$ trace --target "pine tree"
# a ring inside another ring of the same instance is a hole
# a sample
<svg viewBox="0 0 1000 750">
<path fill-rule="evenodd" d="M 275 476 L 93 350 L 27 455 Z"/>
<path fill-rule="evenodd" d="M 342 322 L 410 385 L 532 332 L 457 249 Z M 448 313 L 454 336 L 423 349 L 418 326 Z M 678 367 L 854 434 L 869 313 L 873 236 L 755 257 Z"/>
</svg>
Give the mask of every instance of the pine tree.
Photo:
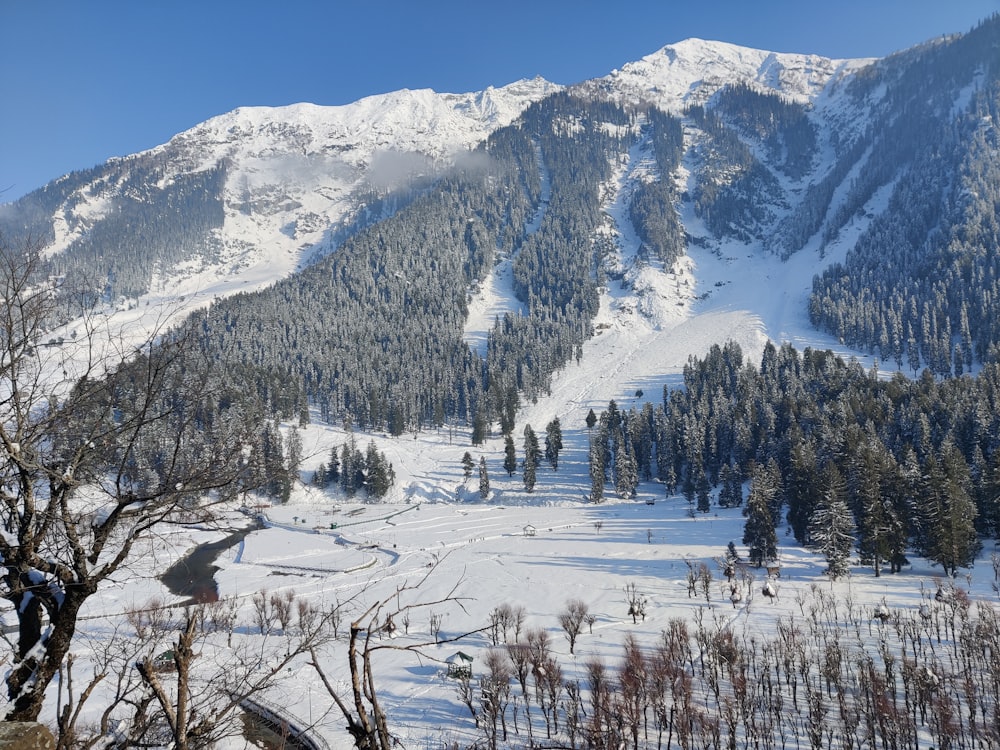
<svg viewBox="0 0 1000 750">
<path fill-rule="evenodd" d="M 471 444 L 475 446 L 482 445 L 485 441 L 487 434 L 487 425 L 486 420 L 482 413 L 482 410 L 477 410 L 473 417 L 471 440 Z"/>
<path fill-rule="evenodd" d="M 734 565 L 739 562 L 740 558 L 733 541 L 729 541 L 725 553 L 725 559 L 728 564 Z"/>
<path fill-rule="evenodd" d="M 359 451 L 353 433 L 347 442 L 342 446 L 341 455 L 340 486 L 346 497 L 354 498 L 357 492 L 365 486 L 366 475 L 365 456 Z"/>
<path fill-rule="evenodd" d="M 545 457 L 554 471 L 558 471 L 558 464 L 559 454 L 563 447 L 560 420 L 556 417 L 546 425 L 545 452 Z"/>
<path fill-rule="evenodd" d="M 724 508 L 739 507 L 742 503 L 742 489 L 738 471 L 730 464 L 724 464 L 720 473 L 720 479 L 722 483 L 718 498 L 719 506 Z"/>
<path fill-rule="evenodd" d="M 485 501 L 489 498 L 490 490 L 490 486 L 486 461 L 484 456 L 481 456 L 479 463 L 479 492 L 481 500 Z"/>
<path fill-rule="evenodd" d="M 862 562 L 871 565 L 876 577 L 880 577 L 882 564 L 888 561 L 894 573 L 901 557 L 902 523 L 898 517 L 891 499 L 892 478 L 899 473 L 892 471 L 894 463 L 883 443 L 874 435 L 857 444 L 851 466 L 849 491 L 858 521 L 859 540 L 858 545 Z"/>
<path fill-rule="evenodd" d="M 778 489 L 770 472 L 766 467 L 759 465 L 755 468 L 751 479 L 747 502 L 744 514 L 747 518 L 744 529 L 743 542 L 748 548 L 750 562 L 758 567 L 777 558 L 777 538 L 772 511 L 772 504 Z"/>
<path fill-rule="evenodd" d="M 391 467 L 387 462 L 383 454 L 378 451 L 374 441 L 370 441 L 366 454 L 366 488 L 368 495 L 374 499 L 382 499 L 387 495 L 392 484 Z"/>
<path fill-rule="evenodd" d="M 591 440 L 589 455 L 589 465 L 591 484 L 590 501 L 596 504 L 602 502 L 603 498 L 605 478 L 604 455 L 600 440 Z"/>
<path fill-rule="evenodd" d="M 321 462 L 314 471 L 312 484 L 316 487 L 321 488 L 325 487 L 327 482 L 327 472 L 325 464 Z"/>
<path fill-rule="evenodd" d="M 540 456 L 540 449 L 537 437 L 530 425 L 526 425 L 524 429 L 524 446 L 523 477 L 524 487 L 527 492 L 532 492 L 536 481 L 536 474 L 538 463 Z"/>
<path fill-rule="evenodd" d="M 810 518 L 808 531 L 812 542 L 824 556 L 827 562 L 827 574 L 834 580 L 847 574 L 850 569 L 849 559 L 854 543 L 854 527 L 853 516 L 846 502 L 846 489 L 844 481 L 840 473 L 832 462 L 828 462 L 824 467 L 821 478 L 821 500 L 814 509 Z"/>
<path fill-rule="evenodd" d="M 340 480 L 340 448 L 337 446 L 332 446 L 329 460 L 325 475 L 325 485 L 335 484 L 339 484 Z"/>
<path fill-rule="evenodd" d="M 928 492 L 923 504 L 922 516 L 929 535 L 924 553 L 929 559 L 941 565 L 947 575 L 955 576 L 958 568 L 971 566 L 982 546 L 975 530 L 976 508 L 969 491 L 970 482 L 968 465 L 961 453 L 954 444 L 948 443 L 942 447 L 940 462 L 928 460 Z"/>
<path fill-rule="evenodd" d="M 711 506 L 710 491 L 711 487 L 705 472 L 700 466 L 695 482 L 698 512 L 705 513 L 710 512 Z"/>
<path fill-rule="evenodd" d="M 681 487 L 685 499 L 691 509 L 696 508 L 696 493 L 697 489 L 695 471 L 695 466 L 689 466 L 687 471 L 685 472 Z"/>
<path fill-rule="evenodd" d="M 790 465 L 786 485 L 786 497 L 788 505 L 787 519 L 797 541 L 803 544 L 808 543 L 807 533 L 810 527 L 813 512 L 822 499 L 816 453 L 813 441 L 803 437 L 799 426 L 794 424 L 790 432 Z"/>
<path fill-rule="evenodd" d="M 638 484 L 638 471 L 632 449 L 630 444 L 622 444 L 615 455 L 615 490 L 621 499 L 630 499 L 635 497 Z"/>
<path fill-rule="evenodd" d="M 991 459 L 983 470 L 976 487 L 976 501 L 978 512 L 977 519 L 983 532 L 988 535 L 996 537 L 1000 534 L 1000 450 L 995 450 Z"/>
<path fill-rule="evenodd" d="M 261 433 L 262 478 L 265 491 L 280 502 L 287 502 L 291 493 L 291 479 L 286 465 L 282 437 L 277 423 L 266 422 Z"/>
<path fill-rule="evenodd" d="M 461 461 L 463 469 L 464 478 L 466 479 L 470 478 L 475 467 L 474 461 L 470 453 L 466 451 L 463 456 Z"/>
<path fill-rule="evenodd" d="M 507 472 L 511 477 L 517 468 L 516 448 L 512 437 L 508 432 L 505 436 L 505 455 L 503 467 Z"/>
<path fill-rule="evenodd" d="M 298 480 L 302 457 L 302 452 L 303 448 L 301 435 L 298 429 L 293 425 L 288 432 L 285 449 L 287 469 L 289 475 L 292 481 Z"/>
</svg>

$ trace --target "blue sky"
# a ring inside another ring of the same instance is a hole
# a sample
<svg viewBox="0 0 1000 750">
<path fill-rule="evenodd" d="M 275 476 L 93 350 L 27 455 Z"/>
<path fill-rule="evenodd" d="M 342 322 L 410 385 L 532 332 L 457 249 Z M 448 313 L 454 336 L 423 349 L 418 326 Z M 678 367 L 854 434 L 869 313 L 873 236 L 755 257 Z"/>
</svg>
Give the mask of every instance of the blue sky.
<svg viewBox="0 0 1000 750">
<path fill-rule="evenodd" d="M 624 4 L 583 0 L 503 0 L 499 2 L 394 0 L 287 0 L 283 2 L 250 0 L 0 0 L 0 202 L 14 199 L 69 171 L 91 167 L 109 158 L 151 148 L 206 119 L 241 106 L 296 103 L 345 104 L 369 95 L 405 88 L 430 88 L 444 93 L 473 91 L 537 75 L 564 85 L 601 75 L 674 42 L 694 36 L 775 51 L 814 53 L 830 57 L 879 57 L 942 34 L 965 31 L 1000 9 L 1000 0 L 832 0 L 828 3 L 793 0 L 632 0 Z"/>
</svg>

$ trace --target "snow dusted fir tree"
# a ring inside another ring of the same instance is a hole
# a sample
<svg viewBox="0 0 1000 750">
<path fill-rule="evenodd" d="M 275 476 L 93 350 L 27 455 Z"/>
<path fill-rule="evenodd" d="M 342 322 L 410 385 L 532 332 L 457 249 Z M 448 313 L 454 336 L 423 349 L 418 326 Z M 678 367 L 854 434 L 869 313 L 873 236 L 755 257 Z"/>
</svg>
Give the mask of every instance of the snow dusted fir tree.
<svg viewBox="0 0 1000 750">
<path fill-rule="evenodd" d="M 744 513 L 747 519 L 745 523 L 743 541 L 748 547 L 748 553 L 751 564 L 759 567 L 768 561 L 774 560 L 777 556 L 777 538 L 772 507 L 779 490 L 773 474 L 766 466 L 758 465 L 754 470 L 751 480 L 746 506 Z"/>
<path fill-rule="evenodd" d="M 512 476 L 517 469 L 516 448 L 512 437 L 509 433 L 505 435 L 505 450 L 503 468 L 507 471 L 508 476 Z"/>
<path fill-rule="evenodd" d="M 525 490 L 528 492 L 532 492 L 535 486 L 537 471 L 540 455 L 540 446 L 536 435 L 530 425 L 526 425 L 524 429 L 524 446 L 523 479 Z"/>
<path fill-rule="evenodd" d="M 484 501 L 489 498 L 490 490 L 490 485 L 485 457 L 481 455 L 479 463 L 479 490 L 480 498 Z"/>
<path fill-rule="evenodd" d="M 630 499 L 635 497 L 639 479 L 635 458 L 630 445 L 622 443 L 615 457 L 615 489 L 620 498 Z"/>
<path fill-rule="evenodd" d="M 602 502 L 604 496 L 605 474 L 603 452 L 600 439 L 595 440 L 592 438 L 590 442 L 589 455 L 589 469 L 591 481 L 590 501 L 596 504 Z"/>
<path fill-rule="evenodd" d="M 559 452 L 563 449 L 561 426 L 559 419 L 556 417 L 546 425 L 545 452 L 545 457 L 554 471 L 558 471 L 558 464 Z"/>
<path fill-rule="evenodd" d="M 834 580 L 847 574 L 850 569 L 850 557 L 854 544 L 854 527 L 853 516 L 845 500 L 845 484 L 843 478 L 835 465 L 827 462 L 822 473 L 823 498 L 810 517 L 809 528 L 810 538 L 817 549 L 823 554 L 827 564 L 826 573 Z"/>
<path fill-rule="evenodd" d="M 929 461 L 926 490 L 919 502 L 918 512 L 925 529 L 932 530 L 922 545 L 924 553 L 928 558 L 941 565 L 947 575 L 954 577 L 959 567 L 970 567 L 982 547 L 975 526 L 977 510 L 969 492 L 970 479 L 968 465 L 954 444 L 949 443 L 943 448 L 941 461 Z"/>
</svg>

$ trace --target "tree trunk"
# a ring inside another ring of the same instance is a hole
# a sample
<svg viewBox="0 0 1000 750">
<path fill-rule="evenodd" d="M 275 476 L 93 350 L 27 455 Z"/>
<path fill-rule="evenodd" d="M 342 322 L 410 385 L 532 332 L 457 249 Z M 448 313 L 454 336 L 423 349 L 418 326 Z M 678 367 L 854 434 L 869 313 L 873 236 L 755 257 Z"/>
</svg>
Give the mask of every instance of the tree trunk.
<svg viewBox="0 0 1000 750">
<path fill-rule="evenodd" d="M 3 718 L 7 721 L 36 721 L 43 706 L 45 690 L 62 664 L 71 646 L 79 610 L 89 593 L 78 587 L 68 587 L 61 606 L 51 616 L 49 637 L 42 642 L 41 625 L 42 608 L 38 597 L 33 597 L 27 606 L 18 610 L 19 626 L 18 662 L 8 675 L 7 682 L 8 697 L 13 706 Z"/>
</svg>

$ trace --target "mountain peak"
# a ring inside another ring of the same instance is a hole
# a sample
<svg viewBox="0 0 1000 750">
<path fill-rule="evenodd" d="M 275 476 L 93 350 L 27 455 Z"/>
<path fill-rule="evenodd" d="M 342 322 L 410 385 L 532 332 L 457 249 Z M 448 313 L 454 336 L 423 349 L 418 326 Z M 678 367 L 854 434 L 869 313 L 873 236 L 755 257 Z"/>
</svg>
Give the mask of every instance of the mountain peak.
<svg viewBox="0 0 1000 750">
<path fill-rule="evenodd" d="M 669 111 L 677 111 L 689 105 L 703 103 L 726 84 L 743 83 L 772 89 L 791 99 L 805 103 L 814 100 L 831 80 L 871 63 L 873 59 L 831 59 L 816 55 L 771 52 L 723 42 L 691 38 L 664 47 L 634 62 L 628 63 L 600 81 L 632 98 L 649 101 Z"/>
<path fill-rule="evenodd" d="M 404 89 L 368 96 L 346 105 L 323 105 L 300 103 L 276 107 L 241 107 L 210 119 L 176 136 L 158 149 L 185 150 L 195 162 L 213 163 L 222 156 L 259 157 L 288 152 L 304 156 L 334 156 L 355 166 L 368 160 L 376 150 L 413 151 L 440 158 L 478 142 L 494 129 L 509 124 L 532 102 L 562 88 L 541 78 L 535 78 L 477 92 L 457 94 L 436 92 L 430 89 Z"/>
</svg>

